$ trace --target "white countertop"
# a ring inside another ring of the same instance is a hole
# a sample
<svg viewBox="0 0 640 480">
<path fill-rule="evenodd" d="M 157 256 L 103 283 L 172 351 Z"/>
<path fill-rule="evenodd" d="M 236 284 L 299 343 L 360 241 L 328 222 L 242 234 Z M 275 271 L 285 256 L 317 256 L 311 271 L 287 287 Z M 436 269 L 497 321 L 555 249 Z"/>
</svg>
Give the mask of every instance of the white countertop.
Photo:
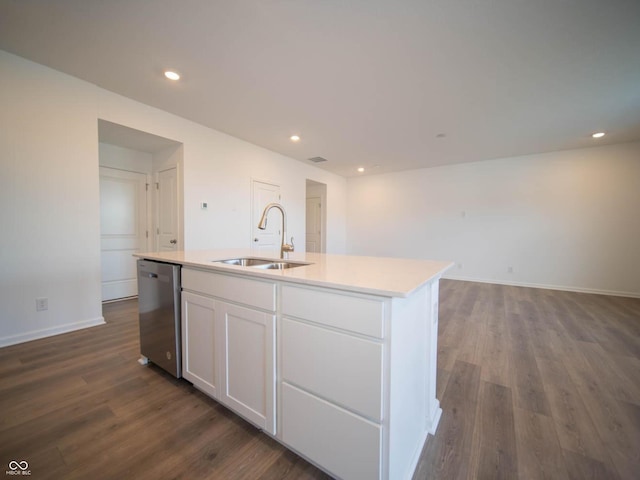
<svg viewBox="0 0 640 480">
<path fill-rule="evenodd" d="M 419 287 L 440 276 L 454 264 L 451 262 L 411 259 L 292 252 L 287 260 L 311 263 L 309 265 L 281 270 L 268 270 L 218 263 L 214 261 L 242 257 L 266 258 L 279 260 L 278 256 L 253 251 L 249 249 L 228 249 L 226 250 L 213 250 L 139 253 L 133 255 L 137 257 L 202 268 L 220 272 L 244 274 L 248 276 L 340 289 L 349 291 L 391 297 L 406 297 Z"/>
</svg>

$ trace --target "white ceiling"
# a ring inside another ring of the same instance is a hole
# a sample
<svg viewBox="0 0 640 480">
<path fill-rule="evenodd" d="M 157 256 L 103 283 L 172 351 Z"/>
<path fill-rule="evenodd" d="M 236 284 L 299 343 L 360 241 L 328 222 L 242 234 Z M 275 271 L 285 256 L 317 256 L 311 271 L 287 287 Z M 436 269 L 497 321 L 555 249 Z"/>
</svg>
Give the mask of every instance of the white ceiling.
<svg viewBox="0 0 640 480">
<path fill-rule="evenodd" d="M 320 155 L 329 161 L 318 166 L 345 176 L 356 175 L 355 168 L 362 165 L 374 173 L 640 140 L 640 0 L 273 0 L 156 0 L 152 1 L 44 0 L 0 0 L 0 48 L 94 83 L 102 87 L 303 161 Z M 184 79 L 172 84 L 161 75 L 166 67 L 178 69 Z M 607 137 L 593 141 L 590 132 L 607 130 Z M 297 145 L 288 140 L 294 132 L 303 138 Z"/>
</svg>

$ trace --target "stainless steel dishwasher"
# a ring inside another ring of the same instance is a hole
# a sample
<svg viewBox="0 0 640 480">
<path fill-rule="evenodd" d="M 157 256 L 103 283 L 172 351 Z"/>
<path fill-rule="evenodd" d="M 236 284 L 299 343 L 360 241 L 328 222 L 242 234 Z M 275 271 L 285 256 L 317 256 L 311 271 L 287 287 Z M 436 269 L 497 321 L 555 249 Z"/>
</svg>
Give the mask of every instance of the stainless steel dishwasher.
<svg viewBox="0 0 640 480">
<path fill-rule="evenodd" d="M 137 261 L 138 275 L 138 292 L 141 363 L 152 362 L 178 378 L 181 378 L 181 326 L 180 303 L 180 265 L 171 264 L 141 259 Z"/>
</svg>

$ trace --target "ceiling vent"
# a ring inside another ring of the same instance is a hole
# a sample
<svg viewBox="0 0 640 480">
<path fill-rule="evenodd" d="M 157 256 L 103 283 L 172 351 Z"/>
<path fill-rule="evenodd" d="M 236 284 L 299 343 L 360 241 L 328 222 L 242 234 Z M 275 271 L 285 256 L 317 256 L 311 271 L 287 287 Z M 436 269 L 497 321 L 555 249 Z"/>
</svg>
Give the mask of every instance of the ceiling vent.
<svg viewBox="0 0 640 480">
<path fill-rule="evenodd" d="M 326 162 L 327 160 L 327 159 L 317 156 L 319 157 L 314 157 L 307 159 L 310 161 L 314 163 L 319 163 Z"/>
</svg>

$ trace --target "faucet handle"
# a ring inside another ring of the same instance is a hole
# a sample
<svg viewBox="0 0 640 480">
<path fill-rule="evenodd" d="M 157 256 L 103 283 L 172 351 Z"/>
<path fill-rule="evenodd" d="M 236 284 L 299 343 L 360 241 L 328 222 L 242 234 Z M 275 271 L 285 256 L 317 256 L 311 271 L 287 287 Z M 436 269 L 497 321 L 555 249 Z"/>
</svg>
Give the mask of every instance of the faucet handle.
<svg viewBox="0 0 640 480">
<path fill-rule="evenodd" d="M 294 246 L 293 239 L 295 237 L 291 237 L 291 242 L 290 244 L 284 243 L 282 246 L 282 251 L 285 252 L 293 252 L 294 250 L 295 244 Z"/>
</svg>

